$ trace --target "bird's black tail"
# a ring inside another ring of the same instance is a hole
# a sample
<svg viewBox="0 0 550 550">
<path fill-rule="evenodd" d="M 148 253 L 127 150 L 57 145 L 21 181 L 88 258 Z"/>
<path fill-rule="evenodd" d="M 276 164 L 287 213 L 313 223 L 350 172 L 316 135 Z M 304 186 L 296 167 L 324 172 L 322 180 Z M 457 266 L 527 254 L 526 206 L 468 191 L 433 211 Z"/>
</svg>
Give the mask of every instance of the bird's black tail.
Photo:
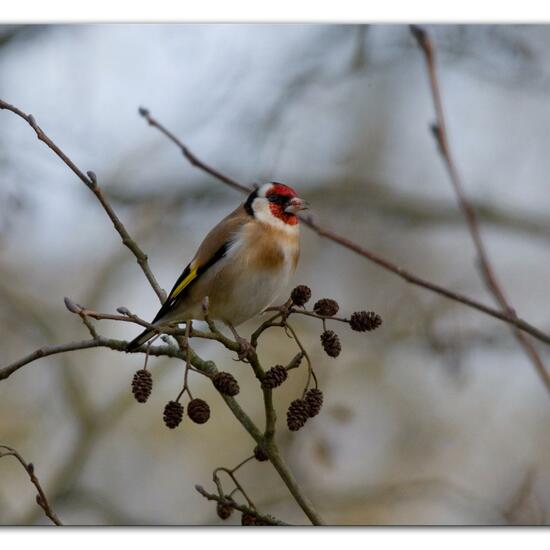
<svg viewBox="0 0 550 550">
<path fill-rule="evenodd" d="M 138 349 L 142 345 L 152 338 L 155 334 L 155 331 L 150 329 L 146 329 L 129 343 L 126 348 L 126 352 L 132 352 Z"/>
</svg>

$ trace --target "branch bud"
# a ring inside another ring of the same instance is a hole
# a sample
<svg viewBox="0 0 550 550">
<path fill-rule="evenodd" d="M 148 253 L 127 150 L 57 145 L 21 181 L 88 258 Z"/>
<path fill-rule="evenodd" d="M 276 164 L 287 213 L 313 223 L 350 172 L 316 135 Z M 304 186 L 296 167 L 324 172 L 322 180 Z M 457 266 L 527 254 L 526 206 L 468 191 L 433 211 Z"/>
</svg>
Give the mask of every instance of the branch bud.
<svg viewBox="0 0 550 550">
<path fill-rule="evenodd" d="M 66 297 L 64 297 L 64 303 L 67 309 L 71 312 L 77 314 L 79 314 L 81 310 L 78 305 L 73 302 L 70 298 Z"/>
<path fill-rule="evenodd" d="M 87 173 L 86 173 L 90 181 L 92 189 L 97 187 L 97 177 L 94 171 L 87 171 Z"/>
</svg>

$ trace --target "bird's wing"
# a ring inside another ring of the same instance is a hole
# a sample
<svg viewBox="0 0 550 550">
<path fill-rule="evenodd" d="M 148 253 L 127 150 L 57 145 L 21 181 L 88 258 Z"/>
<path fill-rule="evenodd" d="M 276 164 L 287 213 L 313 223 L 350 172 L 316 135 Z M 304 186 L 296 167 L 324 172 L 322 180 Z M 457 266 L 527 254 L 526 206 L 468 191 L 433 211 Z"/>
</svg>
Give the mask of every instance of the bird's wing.
<svg viewBox="0 0 550 550">
<path fill-rule="evenodd" d="M 153 321 L 154 324 L 180 304 L 187 294 L 190 286 L 194 282 L 206 271 L 224 257 L 232 242 L 241 227 L 252 219 L 241 205 L 224 219 L 209 232 L 199 247 L 194 257 L 181 274 L 174 285 L 169 295 Z"/>
</svg>

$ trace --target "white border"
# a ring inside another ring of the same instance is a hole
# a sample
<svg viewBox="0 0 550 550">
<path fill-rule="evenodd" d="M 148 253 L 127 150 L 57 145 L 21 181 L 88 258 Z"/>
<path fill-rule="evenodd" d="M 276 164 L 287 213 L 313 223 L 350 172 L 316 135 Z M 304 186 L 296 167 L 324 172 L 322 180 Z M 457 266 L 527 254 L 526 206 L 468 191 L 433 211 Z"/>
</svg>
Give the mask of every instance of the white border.
<svg viewBox="0 0 550 550">
<path fill-rule="evenodd" d="M 254 0 L 203 0 L 199 2 L 167 0 L 100 1 L 66 0 L 19 0 L 12 2 L 4 0 L 0 16 L 0 22 L 38 23 L 57 22 L 147 22 L 202 21 L 250 22 L 268 21 L 289 22 L 494 22 L 531 22 L 550 21 L 550 5 L 539 0 L 523 0 L 519 2 L 464 0 L 460 2 L 389 0 L 382 2 L 369 2 L 357 0 L 340 0 L 321 6 L 319 0 L 312 2 L 280 0 L 272 5 Z M 234 547 L 269 550 L 287 542 L 293 546 L 304 544 L 317 549 L 369 544 L 376 548 L 414 548 L 446 550 L 494 546 L 502 550 L 527 544 L 531 550 L 540 547 L 547 537 L 545 530 L 525 529 L 473 529 L 363 528 L 283 529 L 191 528 L 83 528 L 60 530 L 53 528 L 1 528 L 1 539 L 4 547 L 22 548 L 55 545 L 56 550 L 73 549 L 78 545 L 79 550 L 96 549 L 98 544 L 117 542 L 131 549 L 172 547 L 179 546 L 202 548 L 218 543 L 227 550 Z"/>
<path fill-rule="evenodd" d="M 98 544 L 141 550 L 178 548 L 180 547 L 209 550 L 212 546 L 226 550 L 279 550 L 287 544 L 294 548 L 305 546 L 319 550 L 334 548 L 358 548 L 411 549 L 420 548 L 424 550 L 463 550 L 467 548 L 497 548 L 501 550 L 526 546 L 531 550 L 548 547 L 547 529 L 507 528 L 393 528 L 266 528 L 167 528 L 135 529 L 111 528 L 94 529 L 88 528 L 58 529 L 53 528 L 5 529 L 1 532 L 3 545 L 7 548 L 53 547 L 57 550 L 74 550 L 76 544 L 79 550 L 97 550 Z"/>
<path fill-rule="evenodd" d="M 14 2 L 4 0 L 0 12 L 0 22 L 146 22 L 201 21 L 250 22 L 270 21 L 281 22 L 396 22 L 404 23 L 417 22 L 531 22 L 550 21 L 550 3 L 539 0 L 508 1 L 504 0 L 462 0 L 458 3 L 441 0 L 385 0 L 381 2 L 362 0 L 342 0 L 326 2 L 322 4 L 320 0 L 280 0 L 270 3 L 254 0 L 131 0 L 76 0 L 18 0 Z"/>
</svg>

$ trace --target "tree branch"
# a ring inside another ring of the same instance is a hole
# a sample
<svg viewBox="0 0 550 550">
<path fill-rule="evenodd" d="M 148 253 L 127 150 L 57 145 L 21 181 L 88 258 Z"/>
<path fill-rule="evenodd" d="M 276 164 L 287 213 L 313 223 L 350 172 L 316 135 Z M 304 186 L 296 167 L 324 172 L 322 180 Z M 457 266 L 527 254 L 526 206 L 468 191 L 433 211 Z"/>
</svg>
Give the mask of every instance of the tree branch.
<svg viewBox="0 0 550 550">
<path fill-rule="evenodd" d="M 272 463 L 291 493 L 306 515 L 316 525 L 322 524 L 322 520 L 300 488 L 279 451 L 274 439 L 275 429 L 274 425 L 276 417 L 272 401 L 271 390 L 263 389 L 264 396 L 266 420 L 266 430 L 264 435 L 234 398 L 223 394 L 222 397 L 236 418 L 258 444 L 264 447 Z M 42 357 L 76 350 L 103 347 L 125 353 L 128 341 L 111 339 L 98 335 L 92 339 L 78 342 L 70 342 L 65 344 L 40 348 L 27 356 L 7 366 L 0 369 L 0 380 L 8 377 L 18 369 Z M 154 356 L 165 356 L 177 358 L 186 361 L 188 349 L 190 354 L 190 361 L 193 367 L 211 378 L 218 372 L 215 362 L 202 359 L 189 346 L 185 351 L 172 346 L 151 346 L 147 348 L 143 346 L 131 353 L 147 353 Z M 64 299 L 68 309 L 76 315 L 83 315 L 97 319 L 105 319 L 123 322 L 132 322 L 142 325 L 146 323 L 134 315 L 117 315 L 103 314 L 82 308 L 68 299 Z M 238 351 L 239 345 L 218 332 L 211 334 L 211 339 L 215 340 L 231 351 Z M 250 360 L 257 378 L 261 380 L 264 372 L 255 351 L 251 349 Z"/>
<path fill-rule="evenodd" d="M 156 128 L 170 140 L 179 147 L 182 153 L 189 162 L 194 166 L 209 174 L 233 188 L 245 193 L 249 193 L 252 190 L 247 186 L 242 184 L 203 162 L 190 151 L 177 137 L 151 116 L 148 109 L 141 107 L 139 109 L 139 114 L 146 119 L 150 126 L 152 126 Z"/>
<path fill-rule="evenodd" d="M 92 172 L 88 172 L 86 176 L 69 158 L 43 131 L 36 123 L 33 116 L 25 113 L 18 108 L 0 99 L 0 109 L 5 109 L 24 119 L 34 130 L 39 140 L 43 141 L 78 177 L 97 197 L 121 237 L 123 243 L 133 253 L 146 277 L 162 303 L 167 296 L 158 284 L 148 265 L 147 257 L 130 235 L 106 199 L 97 183 L 97 176 Z M 66 298 L 65 304 L 68 309 L 81 317 L 92 336 L 90 340 L 40 348 L 29 355 L 5 367 L 0 370 L 0 380 L 6 378 L 23 366 L 45 356 L 81 349 L 96 347 L 106 347 L 118 351 L 126 351 L 127 341 L 108 339 L 98 335 L 86 318 L 107 319 L 118 321 L 128 321 L 147 326 L 148 324 L 123 308 L 121 315 L 101 314 L 81 307 Z M 199 371 L 211 377 L 218 372 L 215 364 L 211 361 L 205 361 L 188 347 L 182 345 L 182 341 L 175 328 L 172 332 L 180 345 L 180 350 L 169 346 L 141 348 L 135 352 L 146 352 L 151 355 L 165 355 L 185 360 L 190 359 L 191 364 Z M 320 524 L 321 520 L 307 499 L 302 493 L 273 441 L 271 447 L 278 452 L 272 452 L 272 462 L 298 503 L 313 523 Z M 258 428 L 233 397 L 221 395 L 242 426 L 246 429 L 256 442 L 261 443 L 264 437 Z M 229 349 L 234 350 L 238 343 L 231 341 L 217 331 L 213 336 Z M 183 148 L 182 151 L 191 162 L 204 168 L 201 162 Z M 213 169 L 211 173 L 217 177 L 224 177 Z M 163 132 L 171 139 L 175 139 L 168 131 Z M 269 423 L 273 413 L 269 410 L 270 416 L 265 420 Z M 226 183 L 230 184 L 231 180 L 227 179 Z M 240 189 L 240 184 L 235 185 Z"/>
<path fill-rule="evenodd" d="M 411 31 L 424 55 L 426 63 L 433 102 L 436 115 L 436 124 L 432 127 L 432 131 L 450 177 L 450 180 L 457 198 L 459 206 L 463 213 L 473 242 L 478 255 L 480 269 L 483 280 L 496 301 L 501 307 L 503 313 L 512 319 L 517 319 L 516 313 L 508 301 L 498 281 L 482 239 L 476 213 L 465 193 L 462 181 L 451 152 L 448 136 L 436 66 L 435 51 L 432 41 L 427 32 L 419 27 L 412 25 Z M 518 341 L 532 363 L 545 386 L 546 390 L 550 393 L 550 376 L 534 346 L 525 334 L 519 330 L 519 325 L 512 323 L 516 326 L 512 330 Z"/>
<path fill-rule="evenodd" d="M 514 314 L 493 308 L 463 295 L 431 282 L 411 273 L 368 249 L 348 239 L 337 234 L 314 221 L 310 216 L 302 216 L 301 221 L 320 236 L 332 241 L 371 261 L 380 267 L 398 276 L 409 283 L 426 289 L 512 325 L 550 346 L 550 335 L 546 333 Z M 224 174 L 202 161 L 191 152 L 189 148 L 152 116 L 146 108 L 140 108 L 139 112 L 148 122 L 152 126 L 156 128 L 180 148 L 183 154 L 192 165 L 207 173 L 232 188 L 248 194 L 253 189 Z"/>
<path fill-rule="evenodd" d="M 36 503 L 41 507 L 45 514 L 55 525 L 60 526 L 64 525 L 51 507 L 47 498 L 36 475 L 35 476 L 34 465 L 31 463 L 27 463 L 15 449 L 4 445 L 0 445 L 0 458 L 7 456 L 11 456 L 15 457 L 25 470 L 29 477 L 31 482 L 35 487 L 37 491 L 36 499 Z M 6 451 L 2 451 L 3 448 Z"/>
<path fill-rule="evenodd" d="M 64 344 L 48 346 L 44 346 L 38 349 L 24 357 L 6 366 L 0 368 L 0 380 L 6 379 L 15 372 L 24 366 L 43 357 L 73 351 L 101 347 L 109 348 L 116 351 L 125 352 L 129 342 L 122 340 L 111 339 L 100 336 L 88 340 L 69 342 Z M 153 356 L 165 356 L 175 358 L 184 359 L 184 354 L 172 346 L 151 346 L 148 353 Z M 130 353 L 145 353 L 145 349 L 140 349 Z"/>
<path fill-rule="evenodd" d="M 132 252 L 145 275 L 158 297 L 162 304 L 166 298 L 166 294 L 156 280 L 148 264 L 148 257 L 131 237 L 125 227 L 112 208 L 97 182 L 97 178 L 94 172 L 88 171 L 86 176 L 73 162 L 43 131 L 38 125 L 31 114 L 26 114 L 18 108 L 0 99 L 0 109 L 5 109 L 15 114 L 27 122 L 34 130 L 38 139 L 47 145 L 68 167 L 94 194 L 109 217 L 120 236 L 124 245 Z"/>
<path fill-rule="evenodd" d="M 261 514 L 251 507 L 239 504 L 234 501 L 212 493 L 208 493 L 201 485 L 196 485 L 195 488 L 200 494 L 208 500 L 215 501 L 221 504 L 226 504 L 239 511 L 249 514 L 259 520 L 260 520 L 263 525 L 268 525 L 279 526 L 290 525 L 271 516 Z"/>
</svg>

